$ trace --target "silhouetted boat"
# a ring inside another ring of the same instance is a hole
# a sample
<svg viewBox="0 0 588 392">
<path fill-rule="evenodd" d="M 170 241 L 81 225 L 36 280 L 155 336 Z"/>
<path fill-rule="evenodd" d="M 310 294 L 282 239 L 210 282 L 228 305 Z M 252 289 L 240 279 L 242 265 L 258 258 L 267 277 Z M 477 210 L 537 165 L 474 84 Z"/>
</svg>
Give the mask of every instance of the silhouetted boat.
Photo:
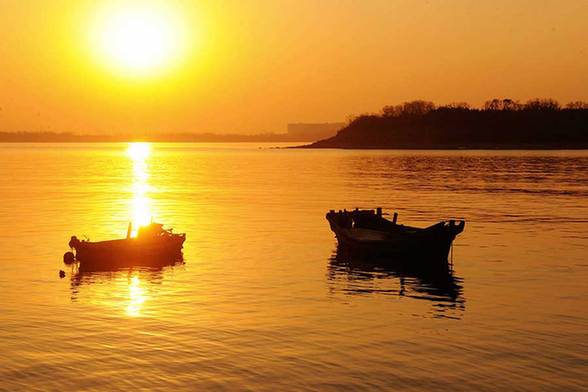
<svg viewBox="0 0 588 392">
<path fill-rule="evenodd" d="M 80 264 L 80 269 L 104 269 L 129 266 L 158 266 L 173 263 L 182 257 L 181 251 L 186 237 L 184 233 L 178 234 L 172 233 L 172 229 L 163 229 L 163 225 L 158 223 L 152 223 L 148 225 L 140 227 L 136 237 L 131 237 L 132 227 L 129 223 L 127 238 L 122 239 L 94 242 L 79 239 L 73 235 L 69 243 L 70 248 L 75 249 L 75 258 Z"/>
<path fill-rule="evenodd" d="M 335 234 L 340 245 L 349 251 L 363 254 L 400 256 L 428 263 L 447 260 L 452 243 L 456 236 L 463 231 L 465 223 L 462 219 L 458 224 L 455 220 L 443 221 L 426 228 L 418 228 L 397 224 L 397 213 L 391 222 L 382 216 L 382 211 L 379 207 L 377 210 L 366 210 L 342 211 L 336 212 L 332 210 L 325 215 L 329 222 L 331 229 Z"/>
</svg>

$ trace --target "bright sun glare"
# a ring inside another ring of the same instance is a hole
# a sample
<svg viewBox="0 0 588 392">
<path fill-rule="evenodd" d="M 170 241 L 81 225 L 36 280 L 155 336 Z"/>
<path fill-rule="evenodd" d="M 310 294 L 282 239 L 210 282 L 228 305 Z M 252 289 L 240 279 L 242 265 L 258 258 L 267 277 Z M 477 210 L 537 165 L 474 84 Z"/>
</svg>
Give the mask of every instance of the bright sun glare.
<svg viewBox="0 0 588 392">
<path fill-rule="evenodd" d="M 133 170 L 133 176 L 131 209 L 133 228 L 132 237 L 136 236 L 138 228 L 149 223 L 152 217 L 151 204 L 151 200 L 149 196 L 150 187 L 148 183 L 149 173 L 148 159 L 151 152 L 150 144 L 146 143 L 130 143 L 127 153 L 132 162 Z"/>
<path fill-rule="evenodd" d="M 172 10 L 159 5 L 145 3 L 135 4 L 124 6 L 112 6 L 104 8 L 97 18 L 93 33 L 93 46 L 102 62 L 130 76 L 142 76 L 159 72 L 172 65 L 181 57 L 185 38 L 181 30 L 180 15 L 179 11 L 174 14 Z"/>
</svg>

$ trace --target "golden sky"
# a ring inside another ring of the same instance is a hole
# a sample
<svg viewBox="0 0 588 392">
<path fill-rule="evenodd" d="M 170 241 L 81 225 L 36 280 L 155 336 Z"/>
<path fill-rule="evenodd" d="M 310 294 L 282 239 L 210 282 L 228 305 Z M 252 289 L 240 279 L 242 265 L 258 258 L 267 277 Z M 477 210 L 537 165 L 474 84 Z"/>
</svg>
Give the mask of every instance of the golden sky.
<svg viewBox="0 0 588 392">
<path fill-rule="evenodd" d="M 344 121 L 351 115 L 377 111 L 384 105 L 420 98 L 442 103 L 464 100 L 476 105 L 491 97 L 507 97 L 523 100 L 535 97 L 553 97 L 563 102 L 588 99 L 588 0 L 483 1 L 351 0 L 196 1 L 162 0 L 0 0 L 0 131 L 63 131 L 85 133 L 196 132 L 247 133 L 284 130 L 288 122 Z"/>
</svg>

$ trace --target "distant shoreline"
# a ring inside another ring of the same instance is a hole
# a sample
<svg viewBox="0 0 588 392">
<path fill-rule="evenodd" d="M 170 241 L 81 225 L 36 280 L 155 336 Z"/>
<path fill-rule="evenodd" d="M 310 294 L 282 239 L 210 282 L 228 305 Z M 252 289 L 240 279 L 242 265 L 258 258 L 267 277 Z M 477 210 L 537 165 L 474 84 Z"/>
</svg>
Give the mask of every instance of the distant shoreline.
<svg viewBox="0 0 588 392">
<path fill-rule="evenodd" d="M 588 150 L 588 143 L 582 144 L 568 144 L 564 143 L 556 144 L 511 144 L 505 145 L 495 144 L 463 145 L 428 145 L 408 144 L 392 146 L 371 145 L 351 146 L 347 145 L 339 146 L 333 146 L 324 144 L 320 141 L 307 144 L 302 144 L 306 141 L 296 140 L 166 140 L 164 139 L 158 140 L 139 138 L 134 138 L 122 139 L 113 140 L 105 139 L 83 140 L 52 140 L 42 139 L 28 140 L 24 139 L 14 140 L 4 140 L 0 139 L 0 144 L 106 144 L 129 143 L 159 143 L 170 144 L 177 143 L 181 144 L 200 143 L 220 144 L 261 143 L 267 144 L 278 143 L 284 143 L 295 144 L 288 146 L 272 146 L 268 148 L 283 149 L 326 149 L 349 150 L 453 150 L 457 151 L 462 150 Z"/>
<path fill-rule="evenodd" d="M 375 145 L 349 146 L 337 146 L 315 145 L 319 142 L 314 143 L 289 147 L 285 148 L 298 149 L 329 149 L 352 150 L 457 150 L 545 150 L 588 150 L 588 143 L 584 144 L 521 144 L 507 144 L 503 145 L 497 144 L 463 145 L 433 145 L 435 146 L 411 145 L 383 146 Z"/>
<path fill-rule="evenodd" d="M 155 143 L 174 144 L 172 143 L 184 144 L 197 143 L 216 144 L 263 143 L 265 144 L 278 143 L 299 144 L 304 142 L 298 141 L 197 141 L 199 140 L 191 141 L 158 140 L 131 139 L 126 140 L 106 141 L 78 141 L 74 140 L 64 141 L 52 141 L 48 140 L 42 141 L 30 141 L 26 140 L 12 141 L 4 141 L 0 140 L 0 144 L 107 144 L 130 143 Z"/>
<path fill-rule="evenodd" d="M 439 146 L 431 147 L 415 146 L 411 147 L 407 146 L 390 147 L 374 146 L 350 147 L 317 147 L 310 145 L 300 145 L 302 146 L 285 147 L 289 149 L 325 149 L 348 150 L 422 150 L 426 151 L 443 150 L 464 151 L 479 150 L 495 151 L 502 150 L 506 151 L 519 150 L 535 151 L 546 150 L 588 150 L 588 145 L 582 146 L 529 146 L 525 145 L 517 146 L 459 146 L 461 147 Z"/>
<path fill-rule="evenodd" d="M 481 146 L 431 146 L 427 147 L 419 146 L 402 146 L 392 147 L 372 146 L 352 147 L 348 146 L 342 147 L 318 147 L 309 144 L 305 145 L 279 146 L 268 146 L 263 148 L 272 149 L 276 149 L 321 150 L 409 150 L 432 151 L 514 151 L 518 150 L 523 151 L 553 151 L 576 150 L 574 151 L 588 150 L 588 145 L 578 146 L 561 145 L 541 146 L 520 145 L 506 146 L 487 145 Z M 22 141 L 0 141 L 0 144 L 72 144 L 108 144 L 131 143 L 192 144 L 231 144 L 262 143 L 266 144 L 281 143 L 274 141 L 169 141 L 161 140 L 157 141 L 136 139 L 128 140 L 106 141 Z M 299 143 L 301 142 L 288 141 L 283 143 Z"/>
<path fill-rule="evenodd" d="M 259 134 L 255 135 L 219 134 L 181 134 L 159 135 L 136 136 L 128 135 L 82 135 L 70 133 L 36 132 L 0 132 L 0 143 L 119 143 L 140 142 L 163 143 L 306 143 L 311 142 L 317 139 L 305 139 L 287 134 Z"/>
</svg>

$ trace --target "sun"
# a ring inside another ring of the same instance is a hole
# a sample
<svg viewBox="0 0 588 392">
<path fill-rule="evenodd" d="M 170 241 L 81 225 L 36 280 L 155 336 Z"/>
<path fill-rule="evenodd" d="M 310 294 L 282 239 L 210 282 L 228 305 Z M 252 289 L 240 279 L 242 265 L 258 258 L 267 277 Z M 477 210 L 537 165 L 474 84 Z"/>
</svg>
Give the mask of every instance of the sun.
<svg viewBox="0 0 588 392">
<path fill-rule="evenodd" d="M 157 74 L 177 63 L 182 58 L 186 38 L 180 24 L 180 13 L 165 7 L 147 2 L 141 2 L 124 6 L 119 3 L 105 8 L 98 13 L 92 35 L 92 47 L 103 64 L 128 76 L 141 76 Z"/>
</svg>

